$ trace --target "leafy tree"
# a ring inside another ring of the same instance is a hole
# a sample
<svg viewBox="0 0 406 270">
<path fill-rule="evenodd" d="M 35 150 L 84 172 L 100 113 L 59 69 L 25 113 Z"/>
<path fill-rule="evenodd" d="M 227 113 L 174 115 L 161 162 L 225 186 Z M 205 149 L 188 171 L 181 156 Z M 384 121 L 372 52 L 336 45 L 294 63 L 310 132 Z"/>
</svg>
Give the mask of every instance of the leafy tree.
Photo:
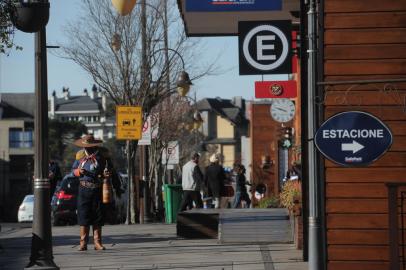
<svg viewBox="0 0 406 270">
<path fill-rule="evenodd" d="M 0 53 L 7 54 L 10 49 L 14 47 L 14 45 L 17 50 L 23 48 L 19 46 L 15 46 L 13 41 L 14 33 L 15 29 L 11 21 L 11 17 L 13 12 L 14 12 L 15 6 L 15 1 L 13 0 L 0 0 Z"/>
<path fill-rule="evenodd" d="M 57 161 L 65 168 L 71 166 L 74 159 L 77 148 L 71 144 L 71 142 L 87 132 L 87 127 L 83 124 L 79 122 L 61 122 L 56 119 L 49 119 L 49 152 L 50 158 Z"/>
</svg>

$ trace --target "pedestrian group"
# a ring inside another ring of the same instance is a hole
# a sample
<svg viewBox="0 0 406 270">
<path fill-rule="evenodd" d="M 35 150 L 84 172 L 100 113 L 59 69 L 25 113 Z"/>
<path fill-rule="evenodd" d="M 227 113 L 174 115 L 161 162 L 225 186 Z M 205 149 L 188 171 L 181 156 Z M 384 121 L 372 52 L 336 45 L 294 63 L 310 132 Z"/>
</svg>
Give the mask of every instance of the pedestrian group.
<svg viewBox="0 0 406 270">
<path fill-rule="evenodd" d="M 233 171 L 235 175 L 235 195 L 231 185 L 225 185 L 227 180 L 224 167 L 220 164 L 221 154 L 214 154 L 209 158 L 210 164 L 206 167 L 204 175 L 203 174 L 198 166 L 200 155 L 199 153 L 193 153 L 190 160 L 182 167 L 182 182 L 183 196 L 180 207 L 180 211 L 184 211 L 193 208 L 202 208 L 204 204 L 202 200 L 201 190 L 207 196 L 202 199 L 206 202 L 211 199 L 213 203 L 214 208 L 225 208 L 227 202 L 226 197 L 232 197 L 234 194 L 234 200 L 231 207 L 238 208 L 243 200 L 245 203 L 245 207 L 250 208 L 251 202 L 246 186 L 248 183 L 245 176 L 245 167 L 241 164 L 235 164 Z"/>
</svg>

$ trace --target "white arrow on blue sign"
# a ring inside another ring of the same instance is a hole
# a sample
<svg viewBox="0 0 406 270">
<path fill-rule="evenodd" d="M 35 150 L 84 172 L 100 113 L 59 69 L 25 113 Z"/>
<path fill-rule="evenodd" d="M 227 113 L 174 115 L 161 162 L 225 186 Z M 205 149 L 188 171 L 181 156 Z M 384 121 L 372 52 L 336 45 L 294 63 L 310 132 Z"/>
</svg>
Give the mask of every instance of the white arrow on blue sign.
<svg viewBox="0 0 406 270">
<path fill-rule="evenodd" d="M 379 119 L 371 114 L 360 111 L 349 111 L 336 114 L 324 122 L 315 134 L 315 143 L 320 152 L 327 158 L 343 166 L 365 166 L 375 161 L 386 152 L 392 143 L 393 137 L 389 128 Z"/>
</svg>

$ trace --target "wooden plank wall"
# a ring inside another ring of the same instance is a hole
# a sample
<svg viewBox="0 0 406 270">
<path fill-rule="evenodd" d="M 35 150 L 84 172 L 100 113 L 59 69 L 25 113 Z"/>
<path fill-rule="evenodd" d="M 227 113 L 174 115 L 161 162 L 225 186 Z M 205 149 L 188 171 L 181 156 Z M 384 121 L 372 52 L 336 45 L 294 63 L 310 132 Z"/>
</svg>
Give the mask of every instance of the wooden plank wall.
<svg viewBox="0 0 406 270">
<path fill-rule="evenodd" d="M 393 145 L 385 155 L 369 167 L 359 168 L 346 168 L 340 167 L 329 161 L 325 161 L 326 169 L 326 209 L 328 270 L 359 270 L 363 269 L 374 270 L 387 270 L 389 257 L 388 240 L 388 206 L 385 182 L 406 181 L 406 112 L 405 108 L 406 92 L 406 83 L 395 83 L 397 91 L 392 88 L 383 92 L 384 84 L 356 86 L 347 91 L 351 84 L 327 89 L 328 93 L 325 97 L 325 116 L 328 117 L 338 112 L 352 110 L 361 110 L 369 112 L 381 119 L 389 126 L 394 135 Z M 389 79 L 406 78 L 406 0 L 325 0 L 324 15 L 324 70 L 324 81 Z"/>
</svg>

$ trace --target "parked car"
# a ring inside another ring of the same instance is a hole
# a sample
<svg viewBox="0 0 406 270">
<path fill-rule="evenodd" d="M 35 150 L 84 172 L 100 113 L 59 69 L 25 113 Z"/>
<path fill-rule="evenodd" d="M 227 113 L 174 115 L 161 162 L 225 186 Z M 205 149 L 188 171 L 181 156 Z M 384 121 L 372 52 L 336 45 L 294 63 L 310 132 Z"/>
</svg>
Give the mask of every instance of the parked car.
<svg viewBox="0 0 406 270">
<path fill-rule="evenodd" d="M 77 220 L 77 199 L 79 179 L 72 174 L 67 174 L 56 188 L 56 189 L 51 201 L 51 213 L 52 221 L 53 225 L 64 225 L 68 224 L 72 225 L 76 224 Z"/>
<path fill-rule="evenodd" d="M 18 216 L 18 222 L 32 222 L 33 220 L 34 199 L 34 195 L 30 194 L 25 196 L 20 206 L 19 205 Z"/>
<path fill-rule="evenodd" d="M 51 202 L 51 210 L 52 222 L 54 226 L 63 225 L 73 225 L 77 223 L 77 200 L 79 184 L 79 179 L 72 174 L 67 174 L 63 179 L 60 184 L 56 189 Z M 123 194 L 120 198 L 114 197 L 113 203 L 105 208 L 106 212 L 105 221 L 111 224 L 121 223 L 125 222 L 126 212 L 124 208 L 127 206 L 123 204 L 126 203 Z M 120 181 L 123 182 L 123 180 L 120 176 Z"/>
</svg>

